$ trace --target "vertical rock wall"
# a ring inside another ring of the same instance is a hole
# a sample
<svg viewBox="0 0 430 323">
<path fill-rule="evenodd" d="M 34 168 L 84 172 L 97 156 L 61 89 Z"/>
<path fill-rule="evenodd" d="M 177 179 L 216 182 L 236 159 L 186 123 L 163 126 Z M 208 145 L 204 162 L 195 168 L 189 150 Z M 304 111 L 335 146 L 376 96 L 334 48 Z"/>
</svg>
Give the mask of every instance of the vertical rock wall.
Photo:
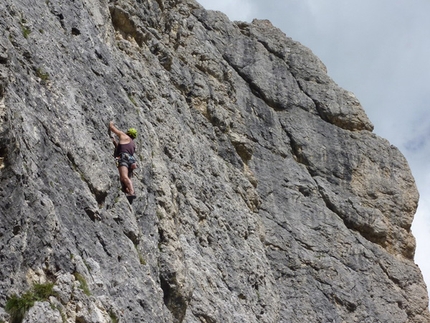
<svg viewBox="0 0 430 323">
<path fill-rule="evenodd" d="M 35 286 L 53 284 L 52 293 L 37 300 L 26 311 L 24 322 L 170 322 L 205 323 L 226 322 L 430 322 L 426 287 L 413 258 L 415 243 L 410 227 L 419 197 L 406 160 L 397 149 L 371 132 L 373 127 L 356 97 L 331 81 L 322 62 L 306 48 L 286 36 L 267 21 L 231 22 L 220 12 L 208 12 L 192 0 L 161 1 L 51 0 L 41 2 L 4 0 L 0 7 L 0 321 L 12 320 L 9 299 L 33 293 Z M 133 180 L 139 197 L 130 205 L 121 191 L 106 126 L 111 119 L 122 129 L 133 126 L 139 130 L 137 157 L 140 166 Z"/>
</svg>

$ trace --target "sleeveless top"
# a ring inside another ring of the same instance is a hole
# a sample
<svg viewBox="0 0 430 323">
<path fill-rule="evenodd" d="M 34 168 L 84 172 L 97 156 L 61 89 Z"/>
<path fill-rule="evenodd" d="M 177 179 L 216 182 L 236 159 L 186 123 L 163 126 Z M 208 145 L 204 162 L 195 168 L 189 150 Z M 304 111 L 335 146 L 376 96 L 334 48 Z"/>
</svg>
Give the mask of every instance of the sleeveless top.
<svg viewBox="0 0 430 323">
<path fill-rule="evenodd" d="M 132 139 L 129 143 L 125 144 L 118 144 L 118 145 L 115 152 L 115 157 L 118 156 L 119 156 L 123 153 L 126 153 L 132 156 L 134 155 L 135 151 L 135 144 Z"/>
</svg>

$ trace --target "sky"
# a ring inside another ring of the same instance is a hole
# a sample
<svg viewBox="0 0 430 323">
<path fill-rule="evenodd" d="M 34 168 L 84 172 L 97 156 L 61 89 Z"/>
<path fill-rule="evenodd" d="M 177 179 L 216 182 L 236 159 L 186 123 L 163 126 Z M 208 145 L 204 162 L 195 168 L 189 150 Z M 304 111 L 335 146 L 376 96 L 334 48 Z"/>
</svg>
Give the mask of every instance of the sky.
<svg viewBox="0 0 430 323">
<path fill-rule="evenodd" d="M 231 19 L 250 22 L 254 19 L 268 19 L 288 36 L 309 48 L 327 67 L 329 76 L 341 87 L 355 94 L 375 127 L 374 133 L 386 139 L 403 153 L 408 162 L 420 193 L 419 206 L 412 225 L 412 230 L 417 242 L 415 261 L 421 269 L 426 283 L 430 292 L 430 252 L 428 248 L 430 240 L 430 105 L 428 98 L 430 91 L 430 20 L 428 16 L 430 12 L 430 0 L 249 0 L 197 0 L 205 9 L 222 11 Z"/>
</svg>

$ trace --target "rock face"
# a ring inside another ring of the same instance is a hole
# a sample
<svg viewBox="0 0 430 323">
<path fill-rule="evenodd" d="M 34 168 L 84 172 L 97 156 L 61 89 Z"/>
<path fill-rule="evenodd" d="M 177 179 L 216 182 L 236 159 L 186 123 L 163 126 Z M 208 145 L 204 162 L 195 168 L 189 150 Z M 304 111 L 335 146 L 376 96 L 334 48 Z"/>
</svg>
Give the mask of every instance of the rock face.
<svg viewBox="0 0 430 323">
<path fill-rule="evenodd" d="M 25 311 L 23 322 L 65 322 L 69 323 L 142 322 L 233 323 L 270 322 L 430 322 L 426 287 L 413 258 L 416 243 L 409 229 L 417 206 L 418 194 L 406 160 L 397 149 L 371 132 L 373 127 L 356 97 L 331 81 L 322 62 L 300 43 L 293 41 L 267 21 L 231 22 L 222 13 L 206 11 L 194 0 L 74 0 L 22 1 L 2 0 L 0 10 L 0 321 L 15 320 L 7 300 L 23 295 L 37 285 L 54 284 L 53 292 L 36 302 Z M 139 130 L 137 158 L 140 166 L 133 180 L 139 197 L 130 205 L 121 190 L 106 126 L 112 119 L 121 130 L 132 126 Z"/>
</svg>

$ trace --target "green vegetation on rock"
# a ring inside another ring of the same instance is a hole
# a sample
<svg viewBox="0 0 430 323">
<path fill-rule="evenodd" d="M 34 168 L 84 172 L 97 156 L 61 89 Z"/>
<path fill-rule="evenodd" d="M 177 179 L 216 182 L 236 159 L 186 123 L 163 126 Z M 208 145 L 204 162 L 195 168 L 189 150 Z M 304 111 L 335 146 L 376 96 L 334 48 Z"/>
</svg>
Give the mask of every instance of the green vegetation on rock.
<svg viewBox="0 0 430 323">
<path fill-rule="evenodd" d="M 5 308 L 6 312 L 11 316 L 11 323 L 21 323 L 27 311 L 33 306 L 36 301 L 46 301 L 49 297 L 54 295 L 53 289 L 54 285 L 53 283 L 46 283 L 44 284 L 37 284 L 33 285 L 32 289 L 26 292 L 21 296 L 14 294 L 7 300 Z"/>
</svg>

